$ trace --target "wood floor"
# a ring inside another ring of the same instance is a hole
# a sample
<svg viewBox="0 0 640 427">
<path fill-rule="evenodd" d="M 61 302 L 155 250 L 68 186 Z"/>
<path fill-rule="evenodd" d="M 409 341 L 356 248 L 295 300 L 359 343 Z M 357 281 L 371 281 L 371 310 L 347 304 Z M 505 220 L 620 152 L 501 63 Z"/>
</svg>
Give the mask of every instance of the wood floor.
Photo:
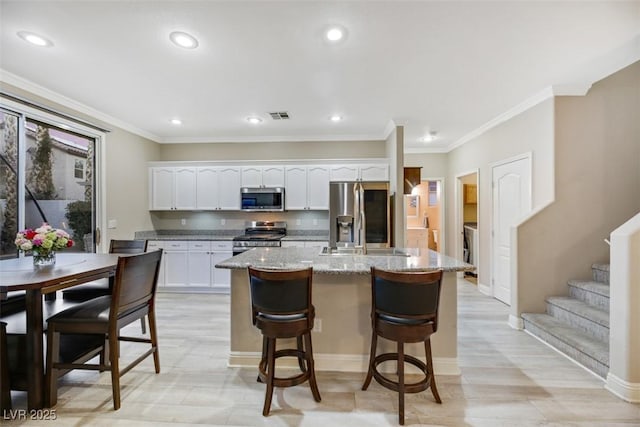
<svg viewBox="0 0 640 427">
<path fill-rule="evenodd" d="M 314 402 L 308 385 L 275 390 L 270 417 L 261 416 L 265 385 L 256 381 L 257 369 L 239 369 L 226 367 L 229 344 L 229 296 L 214 295 L 158 294 L 158 304 L 161 375 L 154 374 L 151 360 L 145 361 L 122 378 L 122 409 L 113 411 L 109 373 L 75 371 L 61 380 L 55 421 L 26 421 L 2 419 L 2 425 L 94 426 L 230 425 L 235 426 L 397 426 L 397 395 L 373 382 L 367 391 L 360 391 L 364 373 L 317 372 L 322 402 Z M 626 403 L 605 390 L 603 381 L 579 367 L 524 332 L 512 330 L 507 324 L 507 307 L 495 300 L 480 294 L 472 284 L 461 279 L 458 284 L 459 300 L 459 360 L 462 376 L 437 376 L 442 405 L 436 404 L 429 391 L 407 396 L 405 425 L 481 426 L 640 426 L 640 405 Z M 14 409 L 25 409 L 25 394 L 14 392 Z M 131 354 L 131 344 L 122 345 L 125 359 Z M 139 323 L 128 326 L 128 332 L 139 333 Z"/>
</svg>

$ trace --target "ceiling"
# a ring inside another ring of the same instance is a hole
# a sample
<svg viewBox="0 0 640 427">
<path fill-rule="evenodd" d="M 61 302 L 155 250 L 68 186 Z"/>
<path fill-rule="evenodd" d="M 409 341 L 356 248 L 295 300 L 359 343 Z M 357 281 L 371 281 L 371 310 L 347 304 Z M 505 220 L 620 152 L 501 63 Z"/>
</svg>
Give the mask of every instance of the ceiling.
<svg viewBox="0 0 640 427">
<path fill-rule="evenodd" d="M 569 2 L 399 1 L 18 1 L 0 0 L 0 77 L 4 82 L 50 95 L 52 91 L 59 102 L 93 112 L 94 116 L 159 142 L 215 142 L 341 140 L 380 140 L 386 138 L 393 123 L 405 126 L 405 152 L 447 151 L 523 102 L 534 99 L 550 87 L 584 87 L 640 57 L 640 1 Z M 172 31 L 187 31 L 199 40 L 198 49 L 177 48 L 168 38 Z M 27 44 L 15 34 L 26 29 L 51 39 L 55 46 L 42 48 Z M 338 24 L 347 29 L 347 38 L 339 43 L 328 43 L 322 34 L 330 24 Z M 290 120 L 272 120 L 267 112 L 288 111 Z M 253 114 L 262 117 L 264 122 L 253 126 L 245 120 Z M 418 140 L 430 132 L 437 132 L 436 140 L 428 143 Z M 344 118 L 336 124 L 328 119 L 335 113 Z M 184 122 L 178 127 L 169 122 L 175 116 Z"/>
</svg>

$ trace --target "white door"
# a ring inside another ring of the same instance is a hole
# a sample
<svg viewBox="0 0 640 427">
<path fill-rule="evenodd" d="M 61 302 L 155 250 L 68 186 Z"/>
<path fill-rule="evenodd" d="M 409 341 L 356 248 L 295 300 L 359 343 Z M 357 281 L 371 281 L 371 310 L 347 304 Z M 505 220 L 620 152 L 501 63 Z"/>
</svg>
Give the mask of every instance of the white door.
<svg viewBox="0 0 640 427">
<path fill-rule="evenodd" d="M 507 304 L 511 305 L 511 238 L 510 231 L 512 226 L 517 224 L 522 217 L 531 211 L 531 161 L 529 156 L 494 166 L 492 172 L 493 203 L 492 208 L 492 229 L 493 233 L 492 248 L 493 253 L 492 262 L 492 274 L 493 294 L 499 300 Z"/>
</svg>

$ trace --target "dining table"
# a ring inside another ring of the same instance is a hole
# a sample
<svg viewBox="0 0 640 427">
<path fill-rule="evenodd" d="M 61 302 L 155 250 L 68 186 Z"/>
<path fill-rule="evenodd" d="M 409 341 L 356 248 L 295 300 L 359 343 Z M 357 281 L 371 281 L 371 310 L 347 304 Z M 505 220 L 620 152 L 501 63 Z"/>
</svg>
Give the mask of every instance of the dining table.
<svg viewBox="0 0 640 427">
<path fill-rule="evenodd" d="M 44 365 L 45 367 L 43 337 L 44 329 L 43 298 L 60 290 L 99 279 L 106 278 L 115 274 L 118 260 L 118 254 L 76 253 L 57 253 L 55 265 L 45 266 L 35 266 L 31 256 L 24 256 L 0 261 L 0 299 L 5 299 L 7 292 L 25 290 L 26 323 L 25 327 L 26 341 L 27 386 L 27 403 L 29 411 L 44 408 Z"/>
</svg>

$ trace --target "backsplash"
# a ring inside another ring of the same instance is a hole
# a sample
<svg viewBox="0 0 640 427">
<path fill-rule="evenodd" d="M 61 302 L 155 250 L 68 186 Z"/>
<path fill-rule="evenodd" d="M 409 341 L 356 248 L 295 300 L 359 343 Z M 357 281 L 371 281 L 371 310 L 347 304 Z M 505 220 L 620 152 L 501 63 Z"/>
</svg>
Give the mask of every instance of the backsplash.
<svg viewBox="0 0 640 427">
<path fill-rule="evenodd" d="M 262 213 L 226 211 L 221 212 L 211 211 L 198 212 L 194 211 L 151 211 L 150 215 L 154 230 L 240 230 L 244 229 L 246 221 L 258 220 L 265 221 L 286 221 L 288 230 L 316 230 L 329 231 L 328 211 L 301 211 L 267 212 Z"/>
</svg>

